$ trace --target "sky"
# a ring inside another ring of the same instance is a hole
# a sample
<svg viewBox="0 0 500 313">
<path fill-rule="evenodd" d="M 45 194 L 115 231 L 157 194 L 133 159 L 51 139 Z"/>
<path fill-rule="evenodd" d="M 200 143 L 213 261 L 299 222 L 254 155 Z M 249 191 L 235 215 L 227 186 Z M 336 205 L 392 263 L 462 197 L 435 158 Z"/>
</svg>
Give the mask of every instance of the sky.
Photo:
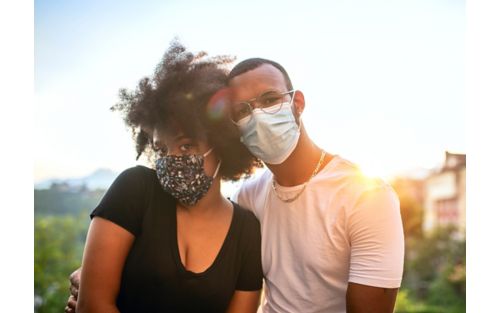
<svg viewBox="0 0 500 313">
<path fill-rule="evenodd" d="M 305 92 L 306 106 L 302 119 L 309 135 L 320 147 L 357 163 L 369 174 L 387 177 L 421 168 L 432 169 L 443 163 L 445 151 L 465 153 L 464 59 L 465 3 L 457 0 L 360 1 L 256 1 L 240 3 L 236 1 L 67 1 L 35 1 L 35 113 L 35 130 L 33 135 L 35 144 L 35 182 L 46 178 L 83 176 L 99 168 L 108 168 L 118 172 L 136 164 L 134 144 L 119 115 L 108 109 L 117 102 L 119 88 L 133 89 L 141 78 L 152 74 L 171 40 L 177 36 L 192 52 L 205 51 L 212 55 L 222 54 L 236 56 L 237 62 L 250 57 L 262 57 L 277 61 L 287 69 L 295 88 Z"/>
</svg>

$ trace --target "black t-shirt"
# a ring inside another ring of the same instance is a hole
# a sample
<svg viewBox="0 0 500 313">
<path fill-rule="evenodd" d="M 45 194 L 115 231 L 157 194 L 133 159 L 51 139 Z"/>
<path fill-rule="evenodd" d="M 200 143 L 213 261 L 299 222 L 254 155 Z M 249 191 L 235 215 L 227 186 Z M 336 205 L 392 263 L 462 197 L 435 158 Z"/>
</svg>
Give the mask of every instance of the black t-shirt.
<svg viewBox="0 0 500 313">
<path fill-rule="evenodd" d="M 221 248 L 212 265 L 202 273 L 194 273 L 185 269 L 179 256 L 177 240 L 176 206 L 175 199 L 161 188 L 154 170 L 141 166 L 137 166 L 126 170 L 117 177 L 95 210 L 91 213 L 91 217 L 98 216 L 114 222 L 133 234 L 135 239 L 124 266 L 119 294 L 117 298 L 117 306 L 120 312 L 224 312 L 235 290 L 252 291 L 262 289 L 261 247 L 260 225 L 253 213 L 233 203 L 233 215 L 229 230 Z"/>
</svg>

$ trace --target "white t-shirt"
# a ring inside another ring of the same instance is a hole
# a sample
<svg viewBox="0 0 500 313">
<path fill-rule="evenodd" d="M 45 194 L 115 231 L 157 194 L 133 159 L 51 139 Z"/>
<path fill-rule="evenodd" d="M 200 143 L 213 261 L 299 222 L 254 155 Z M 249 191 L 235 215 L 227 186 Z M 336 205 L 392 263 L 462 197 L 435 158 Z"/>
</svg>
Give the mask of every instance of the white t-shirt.
<svg viewBox="0 0 500 313">
<path fill-rule="evenodd" d="M 399 288 L 402 279 L 404 252 L 404 238 L 398 198 L 392 188 L 380 179 L 369 179 L 363 176 L 354 164 L 336 155 L 310 182 L 301 195 L 292 203 L 285 203 L 278 198 L 272 188 L 272 173 L 268 170 L 258 177 L 245 181 L 240 189 L 233 197 L 239 204 L 252 210 L 260 221 L 262 234 L 262 260 L 266 286 L 264 303 L 261 308 L 263 312 L 318 312 L 338 313 L 346 312 L 346 303 L 345 299 L 348 282 L 384 288 Z M 286 187 L 275 185 L 282 198 L 291 198 L 299 192 L 303 185 Z"/>
</svg>

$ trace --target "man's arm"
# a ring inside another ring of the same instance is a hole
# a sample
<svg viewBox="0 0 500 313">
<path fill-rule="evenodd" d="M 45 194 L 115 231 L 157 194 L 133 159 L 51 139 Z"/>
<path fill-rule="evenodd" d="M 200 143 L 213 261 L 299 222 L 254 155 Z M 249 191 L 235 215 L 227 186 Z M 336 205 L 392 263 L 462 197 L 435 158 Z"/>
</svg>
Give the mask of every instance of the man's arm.
<svg viewBox="0 0 500 313">
<path fill-rule="evenodd" d="M 398 288 L 383 288 L 375 287 L 353 283 L 349 283 L 346 296 L 346 305 L 347 313 L 392 313 L 393 311 L 396 299 Z"/>
<path fill-rule="evenodd" d="M 395 193 L 389 186 L 380 185 L 363 194 L 349 213 L 348 221 L 351 250 L 349 281 L 346 297 L 346 308 L 348 313 L 392 313 L 403 273 L 404 245 L 404 240 L 402 224 L 400 213 L 399 202 Z"/>
</svg>

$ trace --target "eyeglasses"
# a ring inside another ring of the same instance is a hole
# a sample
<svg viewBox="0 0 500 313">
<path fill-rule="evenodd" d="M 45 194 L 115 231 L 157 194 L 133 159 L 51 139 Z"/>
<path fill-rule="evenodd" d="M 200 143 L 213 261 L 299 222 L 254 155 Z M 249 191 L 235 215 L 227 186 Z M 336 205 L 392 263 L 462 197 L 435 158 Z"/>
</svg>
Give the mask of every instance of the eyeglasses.
<svg viewBox="0 0 500 313">
<path fill-rule="evenodd" d="M 284 92 L 270 91 L 266 92 L 255 98 L 245 101 L 234 104 L 231 105 L 230 115 L 233 122 L 241 124 L 242 122 L 246 124 L 251 119 L 246 117 L 251 117 L 253 110 L 259 109 L 265 113 L 270 114 L 276 113 L 281 110 L 283 104 L 285 96 L 291 94 L 295 92 L 295 90 L 292 90 Z"/>
</svg>

